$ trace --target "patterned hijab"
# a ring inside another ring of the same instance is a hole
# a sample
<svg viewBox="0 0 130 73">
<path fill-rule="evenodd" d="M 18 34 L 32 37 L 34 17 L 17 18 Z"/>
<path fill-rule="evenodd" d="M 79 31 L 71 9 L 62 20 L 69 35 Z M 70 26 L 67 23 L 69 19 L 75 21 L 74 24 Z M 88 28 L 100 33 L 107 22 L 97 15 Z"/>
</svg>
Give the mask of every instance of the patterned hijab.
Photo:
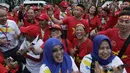
<svg viewBox="0 0 130 73">
<path fill-rule="evenodd" d="M 98 52 L 98 50 L 102 41 L 107 40 L 110 46 L 111 51 L 112 49 L 112 47 L 110 39 L 106 36 L 104 35 L 98 35 L 94 37 L 93 42 L 93 48 L 91 54 L 92 58 L 94 61 L 98 61 L 100 65 L 106 65 L 110 63 L 111 61 L 112 63 L 112 60 L 116 57 L 112 54 L 112 50 L 111 53 L 111 54 L 109 58 L 105 60 L 99 57 Z"/>
<path fill-rule="evenodd" d="M 52 73 L 59 73 L 59 72 L 61 68 L 61 73 L 67 73 L 67 71 L 70 73 L 71 73 L 72 66 L 72 62 L 70 57 L 69 56 L 65 51 L 63 57 L 63 62 L 62 63 L 58 63 L 54 61 L 52 54 L 52 50 L 54 46 L 61 45 L 62 45 L 63 49 L 64 48 L 63 44 L 57 39 L 55 38 L 51 38 L 47 40 L 44 45 L 43 58 L 43 64 L 47 64 L 45 65 L 48 66 L 51 72 Z"/>
</svg>

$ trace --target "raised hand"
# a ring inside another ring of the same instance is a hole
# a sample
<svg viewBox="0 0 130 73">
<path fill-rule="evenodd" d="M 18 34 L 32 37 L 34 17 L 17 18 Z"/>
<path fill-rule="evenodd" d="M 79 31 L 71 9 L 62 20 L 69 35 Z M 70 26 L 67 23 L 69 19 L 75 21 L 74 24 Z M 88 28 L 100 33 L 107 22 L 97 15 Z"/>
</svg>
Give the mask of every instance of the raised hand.
<svg viewBox="0 0 130 73">
<path fill-rule="evenodd" d="M 101 73 L 101 70 L 98 62 L 96 60 L 95 63 L 95 70 L 94 68 L 95 72 L 96 73 Z"/>
</svg>

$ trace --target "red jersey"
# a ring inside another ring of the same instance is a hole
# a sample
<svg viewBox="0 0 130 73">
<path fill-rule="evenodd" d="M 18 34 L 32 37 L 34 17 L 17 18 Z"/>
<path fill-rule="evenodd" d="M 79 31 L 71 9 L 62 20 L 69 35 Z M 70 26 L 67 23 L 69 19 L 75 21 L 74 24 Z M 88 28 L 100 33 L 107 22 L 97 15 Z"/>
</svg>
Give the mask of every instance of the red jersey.
<svg viewBox="0 0 130 73">
<path fill-rule="evenodd" d="M 114 29 L 109 29 L 105 31 L 100 32 L 100 34 L 104 34 L 108 36 L 111 40 L 113 53 L 116 55 L 118 55 L 118 54 L 124 43 L 126 39 L 121 39 L 118 34 L 118 30 L 119 32 L 118 28 L 112 28 Z M 130 65 L 130 46 L 129 44 L 123 56 L 122 57 L 122 61 L 126 64 Z M 127 72 L 130 73 L 130 69 L 126 67 Z"/>
<path fill-rule="evenodd" d="M 65 12 L 60 12 L 62 11 L 58 10 L 54 13 L 54 17 L 57 19 L 61 19 L 64 18 L 68 16 L 72 16 L 71 15 L 67 9 Z"/>
<path fill-rule="evenodd" d="M 31 25 L 39 25 L 38 21 L 34 19 L 34 22 L 36 23 L 32 23 L 28 22 L 26 18 L 24 18 L 24 25 L 22 26 L 26 26 L 24 27 Z"/>
<path fill-rule="evenodd" d="M 50 26 L 46 27 L 45 31 L 42 31 L 41 29 L 42 37 L 43 40 L 45 43 L 46 39 L 47 41 L 50 36 L 50 32 L 49 27 Z"/>
<path fill-rule="evenodd" d="M 86 28 L 86 31 L 89 32 L 89 28 L 88 30 L 89 27 L 88 22 L 84 19 L 78 20 L 74 17 L 72 16 L 68 16 L 70 17 L 67 17 L 63 19 L 63 24 L 66 25 L 67 25 L 67 29 L 68 29 L 67 33 L 67 37 L 69 41 L 73 41 L 75 29 L 74 29 L 76 25 L 80 23 L 80 24 L 84 24 Z"/>
<path fill-rule="evenodd" d="M 110 15 L 109 19 L 104 27 L 105 30 L 109 28 L 112 28 L 116 25 L 117 21 L 117 17 L 111 16 Z"/>
<path fill-rule="evenodd" d="M 64 49 L 67 54 L 70 54 L 70 50 L 74 47 L 72 47 L 72 43 L 67 39 L 62 39 L 62 43 L 64 44 Z"/>
<path fill-rule="evenodd" d="M 91 19 L 90 19 L 88 14 L 87 13 L 85 19 L 88 20 L 89 25 L 90 29 L 90 31 L 96 28 L 97 26 L 98 28 L 101 24 L 101 22 L 99 18 L 97 17 L 99 16 L 95 16 Z"/>
<path fill-rule="evenodd" d="M 100 29 L 102 30 L 106 30 L 110 28 L 112 28 L 116 25 L 117 21 L 117 17 L 113 16 L 109 16 L 107 20 L 105 20 L 106 22 L 104 25 L 103 22 L 101 26 L 104 26 Z M 102 21 L 102 17 L 100 17 L 101 22 Z"/>
<path fill-rule="evenodd" d="M 16 13 L 13 15 L 11 15 L 10 11 L 7 16 L 9 17 L 7 18 L 16 22 L 17 25 L 18 23 L 18 13 Z"/>
<path fill-rule="evenodd" d="M 78 49 L 78 54 L 77 52 L 75 57 L 79 57 L 80 62 L 85 55 L 90 53 L 92 49 L 92 41 L 91 40 L 87 38 L 85 42 L 81 43 L 79 46 L 78 41 L 78 39 L 76 38 L 74 39 L 72 44 L 74 48 Z M 81 64 L 77 62 L 79 61 L 77 60 L 75 60 L 78 66 Z M 77 46 L 78 44 L 78 47 L 75 46 Z"/>
</svg>

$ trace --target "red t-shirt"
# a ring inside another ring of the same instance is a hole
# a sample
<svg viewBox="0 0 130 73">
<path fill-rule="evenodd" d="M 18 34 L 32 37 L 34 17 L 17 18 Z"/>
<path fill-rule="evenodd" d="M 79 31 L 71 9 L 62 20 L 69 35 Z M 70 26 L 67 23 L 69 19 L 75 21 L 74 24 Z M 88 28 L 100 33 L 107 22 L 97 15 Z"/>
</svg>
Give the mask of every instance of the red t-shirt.
<svg viewBox="0 0 130 73">
<path fill-rule="evenodd" d="M 96 28 L 97 26 L 98 28 L 101 24 L 101 22 L 99 18 L 97 17 L 99 16 L 95 16 L 91 19 L 90 19 L 88 14 L 87 13 L 85 19 L 88 21 L 90 29 L 90 31 Z"/>
<path fill-rule="evenodd" d="M 9 12 L 7 16 L 9 17 L 7 18 L 16 22 L 17 25 L 18 23 L 18 13 L 16 13 L 12 16 L 10 12 Z"/>
<path fill-rule="evenodd" d="M 42 32 L 42 38 L 45 43 L 46 39 L 47 41 L 50 36 L 50 34 L 49 25 L 48 28 L 47 26 L 45 30 L 43 34 Z"/>
<path fill-rule="evenodd" d="M 117 21 L 117 17 L 111 16 L 110 16 L 108 21 L 107 22 L 107 23 L 104 28 L 105 28 L 105 30 L 109 28 L 112 28 L 116 25 Z"/>
<path fill-rule="evenodd" d="M 62 39 L 62 43 L 64 44 L 64 49 L 68 55 L 69 53 L 70 55 L 70 51 L 73 47 L 72 48 L 72 43 L 67 39 Z"/>
<path fill-rule="evenodd" d="M 0 62 L 0 73 L 8 73 L 8 71 Z"/>
<path fill-rule="evenodd" d="M 63 19 L 63 24 L 67 25 L 67 29 L 68 29 L 67 33 L 67 37 L 70 42 L 73 41 L 74 37 L 74 33 L 75 31 L 74 27 L 78 24 L 81 23 L 79 24 L 84 24 L 86 28 L 86 31 L 89 32 L 89 28 L 88 30 L 89 26 L 88 23 L 85 19 L 79 20 L 78 20 L 74 17 L 72 16 L 70 16 Z"/>
<path fill-rule="evenodd" d="M 86 54 L 89 54 L 91 51 L 92 50 L 92 41 L 90 39 L 87 38 L 85 42 L 81 43 L 80 45 L 78 45 L 78 39 L 76 38 L 74 39 L 72 44 L 74 49 L 75 48 L 78 49 L 78 53 L 76 53 L 75 57 L 77 57 L 77 54 L 80 60 L 82 60 L 82 59 Z M 77 65 L 79 66 L 81 64 L 77 62 L 77 60 L 75 60 Z M 78 45 L 78 48 L 75 47 Z M 79 54 L 78 54 L 79 53 Z"/>
<path fill-rule="evenodd" d="M 121 39 L 118 34 L 118 30 L 119 32 L 118 28 L 112 28 L 114 29 L 109 29 L 105 31 L 100 32 L 99 34 L 104 34 L 108 36 L 111 40 L 112 46 L 113 48 L 112 49 L 114 54 L 118 55 L 118 54 L 124 43 L 126 39 Z M 123 62 L 126 64 L 130 65 L 130 46 L 129 44 L 122 58 Z M 128 73 L 130 73 L 130 70 L 127 66 L 126 68 Z"/>
<path fill-rule="evenodd" d="M 92 49 L 92 41 L 91 40 L 87 38 L 85 42 L 81 43 L 78 47 L 80 51 L 79 52 L 79 57 L 83 58 L 85 55 L 90 53 Z M 74 49 L 78 44 L 78 39 L 76 38 L 74 38 L 73 43 L 72 44 Z"/>
<path fill-rule="evenodd" d="M 34 18 L 35 23 L 31 23 L 27 21 L 27 18 L 24 18 L 24 25 L 23 26 L 25 27 L 31 25 L 39 25 L 38 21 L 35 19 Z"/>
<path fill-rule="evenodd" d="M 117 21 L 117 17 L 115 16 L 109 16 L 107 22 L 106 20 L 106 24 L 102 24 L 103 28 L 102 26 L 101 30 L 106 30 L 110 28 L 112 28 L 116 25 Z M 102 17 L 100 19 L 102 22 Z"/>
<path fill-rule="evenodd" d="M 57 19 L 60 19 L 60 15 L 61 11 L 59 10 L 58 10 L 54 13 L 54 17 Z M 71 15 L 67 9 L 65 12 L 65 14 L 66 12 L 65 17 L 70 16 L 71 16 Z"/>
</svg>

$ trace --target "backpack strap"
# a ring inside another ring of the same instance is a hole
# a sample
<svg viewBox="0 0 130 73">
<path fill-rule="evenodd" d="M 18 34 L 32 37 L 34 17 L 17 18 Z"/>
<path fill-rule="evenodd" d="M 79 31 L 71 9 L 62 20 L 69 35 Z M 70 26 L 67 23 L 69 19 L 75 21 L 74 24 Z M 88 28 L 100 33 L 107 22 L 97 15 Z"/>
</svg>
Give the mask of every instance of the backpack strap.
<svg viewBox="0 0 130 73">
<path fill-rule="evenodd" d="M 119 58 L 123 58 L 122 57 L 126 50 L 130 42 L 130 34 L 124 43 L 118 55 Z"/>
</svg>

